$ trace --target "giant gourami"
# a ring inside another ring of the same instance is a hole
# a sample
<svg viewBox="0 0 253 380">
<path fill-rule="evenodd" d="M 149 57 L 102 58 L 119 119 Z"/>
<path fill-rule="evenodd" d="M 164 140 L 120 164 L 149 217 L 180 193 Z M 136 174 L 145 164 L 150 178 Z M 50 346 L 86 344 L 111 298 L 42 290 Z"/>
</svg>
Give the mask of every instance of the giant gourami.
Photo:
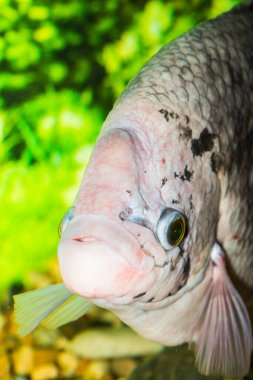
<svg viewBox="0 0 253 380">
<path fill-rule="evenodd" d="M 235 286 L 238 281 L 247 289 L 252 301 L 253 275 L 253 152 L 252 148 L 253 132 L 253 3 L 248 2 L 215 19 L 205 22 L 161 49 L 139 72 L 129 84 L 106 119 L 91 157 L 74 204 L 64 218 L 58 254 L 63 283 L 35 291 L 15 296 L 16 316 L 21 335 L 27 334 L 42 321 L 47 327 L 56 327 L 80 317 L 94 304 L 112 311 L 141 335 L 169 346 L 188 342 L 194 344 L 197 368 L 206 375 L 216 373 L 231 376 L 242 376 L 248 373 L 252 348 L 251 324 L 246 305 Z"/>
</svg>

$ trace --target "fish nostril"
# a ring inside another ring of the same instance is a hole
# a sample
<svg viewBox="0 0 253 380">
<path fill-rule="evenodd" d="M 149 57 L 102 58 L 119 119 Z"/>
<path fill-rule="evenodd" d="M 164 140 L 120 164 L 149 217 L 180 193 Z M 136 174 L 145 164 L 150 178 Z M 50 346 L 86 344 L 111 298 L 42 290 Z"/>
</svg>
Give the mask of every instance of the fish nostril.
<svg viewBox="0 0 253 380">
<path fill-rule="evenodd" d="M 99 241 L 99 239 L 91 235 L 84 235 L 82 236 L 78 236 L 71 238 L 75 241 L 80 242 L 92 242 Z"/>
</svg>

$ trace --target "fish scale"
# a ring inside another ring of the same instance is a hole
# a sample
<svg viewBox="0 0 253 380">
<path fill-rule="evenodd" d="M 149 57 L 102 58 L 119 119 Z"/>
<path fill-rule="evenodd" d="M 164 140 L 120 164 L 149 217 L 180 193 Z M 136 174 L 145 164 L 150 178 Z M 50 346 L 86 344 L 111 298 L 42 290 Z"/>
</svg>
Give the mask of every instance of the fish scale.
<svg viewBox="0 0 253 380">
<path fill-rule="evenodd" d="M 160 106 L 171 108 L 171 93 L 176 105 L 180 104 L 180 110 L 184 110 L 189 115 L 194 114 L 194 109 L 180 97 L 177 85 L 183 84 L 183 90 L 187 92 L 187 99 L 196 100 L 199 104 L 200 113 L 202 123 L 207 122 L 214 133 L 220 133 L 220 129 L 226 128 L 227 118 L 232 114 L 234 121 L 234 130 L 236 130 L 235 124 L 239 117 L 245 119 L 252 118 L 251 110 L 253 73 L 251 69 L 253 64 L 252 49 L 253 28 L 252 23 L 252 5 L 247 8 L 239 7 L 229 13 L 223 15 L 216 19 L 208 21 L 166 46 L 142 68 L 138 74 L 130 83 L 118 102 L 132 97 L 138 99 L 156 96 Z M 202 98 L 206 101 L 211 111 L 210 118 L 203 118 L 203 108 Z M 218 112 L 220 100 L 225 100 L 227 112 Z M 245 129 L 248 134 L 249 125 L 240 122 L 240 133 Z M 162 81 L 164 90 L 162 94 L 158 85 Z M 243 85 L 244 92 L 238 90 Z M 165 95 L 169 101 L 164 102 Z M 222 132 L 230 136 L 226 130 Z M 224 152 L 228 146 L 224 145 Z M 243 110 L 243 115 L 239 112 Z M 250 94 L 250 102 L 248 97 Z"/>
</svg>

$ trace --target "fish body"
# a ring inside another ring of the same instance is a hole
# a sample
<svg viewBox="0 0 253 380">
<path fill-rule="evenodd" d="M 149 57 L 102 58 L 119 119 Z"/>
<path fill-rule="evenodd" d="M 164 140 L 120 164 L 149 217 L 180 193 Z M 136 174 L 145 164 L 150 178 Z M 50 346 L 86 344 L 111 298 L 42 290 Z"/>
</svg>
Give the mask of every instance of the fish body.
<svg viewBox="0 0 253 380">
<path fill-rule="evenodd" d="M 215 19 L 207 21 L 163 48 L 142 68 L 123 93 L 106 119 L 84 175 L 78 194 L 59 243 L 58 254 L 62 278 L 69 291 L 115 313 L 125 322 L 142 335 L 166 345 L 176 345 L 186 342 L 195 344 L 196 362 L 200 371 L 205 374 L 216 373 L 240 377 L 248 372 L 252 347 L 252 333 L 247 309 L 227 273 L 226 266 L 253 293 L 253 199 L 252 195 L 253 177 L 253 4 L 249 2 Z"/>
</svg>

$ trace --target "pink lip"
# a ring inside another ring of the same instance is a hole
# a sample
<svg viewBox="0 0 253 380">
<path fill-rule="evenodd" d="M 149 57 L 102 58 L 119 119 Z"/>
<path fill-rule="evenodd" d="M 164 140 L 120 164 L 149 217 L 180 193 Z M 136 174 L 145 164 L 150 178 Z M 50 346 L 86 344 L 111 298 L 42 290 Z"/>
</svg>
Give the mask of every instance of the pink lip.
<svg viewBox="0 0 253 380">
<path fill-rule="evenodd" d="M 97 242 L 102 240 L 97 238 L 97 237 L 90 235 L 84 235 L 82 236 L 78 236 L 71 238 L 75 241 L 82 242 Z"/>
</svg>

